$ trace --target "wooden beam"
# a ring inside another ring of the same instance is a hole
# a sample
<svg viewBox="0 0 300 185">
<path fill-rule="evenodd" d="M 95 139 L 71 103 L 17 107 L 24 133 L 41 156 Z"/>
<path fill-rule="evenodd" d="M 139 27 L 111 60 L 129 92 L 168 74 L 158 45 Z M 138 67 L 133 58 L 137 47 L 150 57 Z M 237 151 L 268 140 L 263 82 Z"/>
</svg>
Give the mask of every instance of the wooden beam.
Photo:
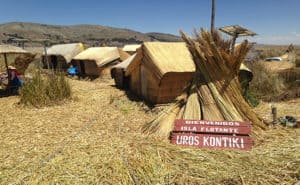
<svg viewBox="0 0 300 185">
<path fill-rule="evenodd" d="M 7 56 L 5 52 L 4 55 L 4 59 L 7 71 L 8 73 L 8 65 Z"/>
<path fill-rule="evenodd" d="M 215 0 L 212 0 L 212 7 L 211 22 L 211 34 L 215 28 Z"/>
<path fill-rule="evenodd" d="M 234 49 L 236 41 L 236 40 L 238 37 L 238 33 L 236 32 L 234 36 L 233 34 L 231 45 L 231 54 L 235 53 L 234 52 Z"/>
<path fill-rule="evenodd" d="M 5 52 L 4 54 L 4 59 L 6 67 L 8 78 L 8 83 L 6 89 L 7 90 L 9 90 L 7 91 L 9 94 L 10 90 L 8 89 L 10 89 L 10 85 L 9 87 L 10 83 L 10 80 L 11 76 L 9 72 L 8 65 L 7 56 Z"/>
<path fill-rule="evenodd" d="M 47 68 L 50 69 L 50 67 L 48 59 L 47 50 L 45 42 L 44 45 L 44 50 L 45 56 L 45 60 L 47 64 Z"/>
</svg>

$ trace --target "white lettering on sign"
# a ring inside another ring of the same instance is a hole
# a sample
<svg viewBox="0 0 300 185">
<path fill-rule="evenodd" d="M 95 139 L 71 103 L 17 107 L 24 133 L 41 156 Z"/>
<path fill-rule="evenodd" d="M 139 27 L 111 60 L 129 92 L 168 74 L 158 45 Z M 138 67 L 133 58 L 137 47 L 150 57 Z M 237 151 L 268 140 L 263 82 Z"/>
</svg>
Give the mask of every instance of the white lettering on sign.
<svg viewBox="0 0 300 185">
<path fill-rule="evenodd" d="M 204 136 L 203 139 L 203 146 L 212 147 L 221 147 L 238 148 L 244 148 L 244 139 L 242 138 L 236 138 L 224 137 L 208 136 Z"/>
<path fill-rule="evenodd" d="M 228 138 L 226 137 L 223 138 L 224 142 L 224 147 L 227 147 L 227 142 Z"/>
<path fill-rule="evenodd" d="M 195 146 L 201 148 L 201 147 L 212 148 L 218 148 L 237 149 L 248 150 L 252 148 L 253 143 L 250 137 L 248 136 L 236 136 L 222 135 L 218 135 L 210 134 L 212 135 L 203 134 L 183 133 L 172 133 L 171 143 L 179 145 L 190 146 Z"/>
<path fill-rule="evenodd" d="M 198 120 L 184 120 L 185 122 L 185 124 L 189 124 L 193 125 L 191 124 L 207 125 L 211 125 L 226 126 L 240 126 L 240 123 L 236 121 L 214 121 Z"/>
<path fill-rule="evenodd" d="M 238 130 L 238 128 L 233 128 L 229 127 L 231 128 L 214 127 L 201 127 L 201 132 L 212 132 L 227 133 L 239 133 Z"/>
<path fill-rule="evenodd" d="M 229 121 L 217 121 L 197 120 L 184 120 L 180 119 L 175 121 L 174 127 L 174 131 L 187 132 L 191 132 L 198 133 L 196 132 L 205 133 L 211 133 L 230 134 L 234 134 L 249 135 L 251 132 L 251 123 L 249 122 Z"/>
<path fill-rule="evenodd" d="M 176 140 L 176 144 L 180 145 L 184 145 L 197 146 L 200 144 L 200 138 L 197 136 L 183 136 L 177 135 Z"/>
<path fill-rule="evenodd" d="M 210 143 L 209 141 L 210 146 L 215 146 L 215 137 L 210 137 Z"/>
<path fill-rule="evenodd" d="M 238 134 L 246 134 L 250 133 L 251 129 L 250 127 L 239 127 L 225 126 L 221 126 L 203 125 L 182 125 L 180 126 L 175 126 L 174 130 L 176 131 L 185 132 L 193 132 L 212 133 L 220 133 L 225 134 L 223 133 Z"/>
<path fill-rule="evenodd" d="M 209 146 L 208 139 L 210 137 L 204 137 L 203 140 L 203 146 Z"/>
<path fill-rule="evenodd" d="M 197 131 L 197 128 L 194 126 L 181 126 L 181 131 Z"/>
<path fill-rule="evenodd" d="M 245 148 L 244 143 L 244 141 L 241 137 L 241 141 L 240 145 L 241 143 L 241 148 Z"/>
<path fill-rule="evenodd" d="M 238 143 L 238 138 L 234 138 L 233 137 L 232 142 L 234 148 L 237 147 L 235 148 L 240 148 L 239 144 Z"/>
<path fill-rule="evenodd" d="M 222 139 L 219 137 L 215 138 L 216 142 L 215 140 L 215 146 L 220 147 L 222 147 Z"/>
</svg>

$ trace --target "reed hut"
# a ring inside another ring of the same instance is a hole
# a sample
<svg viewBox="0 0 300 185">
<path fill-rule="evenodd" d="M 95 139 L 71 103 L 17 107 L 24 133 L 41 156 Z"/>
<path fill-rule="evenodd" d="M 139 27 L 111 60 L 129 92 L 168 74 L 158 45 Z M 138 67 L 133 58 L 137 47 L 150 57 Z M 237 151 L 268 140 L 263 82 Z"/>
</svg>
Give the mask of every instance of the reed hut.
<svg viewBox="0 0 300 185">
<path fill-rule="evenodd" d="M 0 72 L 4 71 L 5 68 L 6 72 L 8 70 L 8 66 L 11 65 L 15 67 L 19 75 L 24 75 L 25 71 L 28 67 L 30 63 L 34 60 L 35 56 L 35 54 L 30 53 L 30 52 L 18 47 L 10 45 L 0 45 Z"/>
<path fill-rule="evenodd" d="M 131 55 L 132 55 L 137 52 L 135 51 L 142 46 L 139 44 L 132 44 L 130 45 L 125 45 L 122 50 L 130 54 Z"/>
<path fill-rule="evenodd" d="M 138 49 L 136 54 L 127 67 L 125 71 L 125 78 L 129 78 L 129 86 L 130 90 L 147 101 L 154 104 L 169 103 L 173 101 L 177 96 L 181 94 L 187 86 L 191 83 L 195 70 L 195 65 L 189 51 L 184 42 L 146 42 Z M 243 75 L 251 76 L 252 72 L 243 65 L 241 69 Z"/>
<path fill-rule="evenodd" d="M 147 101 L 155 104 L 171 102 L 177 96 L 182 93 L 183 89 L 188 85 L 192 78 L 195 67 L 191 55 L 183 42 L 179 43 L 153 42 L 145 42 L 137 52 L 135 59 L 131 62 L 127 68 L 125 75 L 130 78 L 130 90 L 142 97 Z"/>
<path fill-rule="evenodd" d="M 84 76 L 97 77 L 99 76 L 104 77 L 110 77 L 110 75 L 111 67 L 117 64 L 126 59 L 130 56 L 128 53 L 124 52 L 116 47 L 91 47 L 93 48 L 88 48 L 88 49 L 75 56 L 72 60 L 72 64 L 78 66 L 78 72 L 80 76 Z"/>
<path fill-rule="evenodd" d="M 187 37 L 182 31 L 181 33 L 182 37 L 186 44 L 192 56 L 195 67 L 195 72 L 189 86 L 168 106 L 152 121 L 142 126 L 142 131 L 147 134 L 154 134 L 162 137 L 169 138 L 170 134 L 174 127 L 174 123 L 175 119 L 210 120 L 246 121 L 252 122 L 252 136 L 259 137 L 259 133 L 266 128 L 265 122 L 260 118 L 256 114 L 242 96 L 238 79 L 238 75 L 241 64 L 251 47 L 246 40 L 239 46 L 233 50 L 230 49 L 232 44 L 230 40 L 224 40 L 217 31 L 209 32 L 202 29 L 199 33 L 195 32 L 196 38 Z"/>
<path fill-rule="evenodd" d="M 132 62 L 136 55 L 137 54 L 134 54 L 122 62 L 112 67 L 111 72 L 111 77 L 114 79 L 116 86 L 117 87 L 121 89 L 127 89 L 129 86 L 129 78 L 125 76 L 125 71 L 126 73 L 127 68 L 131 62 Z"/>
<path fill-rule="evenodd" d="M 48 68 L 49 67 L 51 69 L 63 70 L 64 71 L 68 69 L 70 65 L 70 63 L 73 57 L 74 57 L 84 50 L 84 47 L 82 43 L 73 43 L 69 44 L 64 44 L 54 45 L 47 49 L 45 54 L 45 51 L 42 56 L 42 61 L 44 68 Z M 47 60 L 46 57 L 46 53 L 47 55 Z"/>
</svg>

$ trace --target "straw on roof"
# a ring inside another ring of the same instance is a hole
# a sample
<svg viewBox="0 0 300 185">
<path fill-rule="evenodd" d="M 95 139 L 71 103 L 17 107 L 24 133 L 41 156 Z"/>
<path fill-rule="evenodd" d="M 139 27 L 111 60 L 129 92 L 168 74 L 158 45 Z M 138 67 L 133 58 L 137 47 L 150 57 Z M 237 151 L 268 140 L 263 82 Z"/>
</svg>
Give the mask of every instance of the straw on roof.
<svg viewBox="0 0 300 185">
<path fill-rule="evenodd" d="M 88 49 L 80 53 L 73 58 L 75 60 L 76 60 L 95 61 L 98 67 L 104 66 L 105 65 L 121 57 L 120 56 L 120 55 L 117 47 L 91 47 L 93 48 L 88 48 Z"/>
<path fill-rule="evenodd" d="M 122 62 L 112 67 L 112 69 L 118 68 L 123 69 L 126 71 L 126 70 L 129 65 L 133 60 L 135 58 L 136 54 L 135 54 L 131 56 Z"/>
<path fill-rule="evenodd" d="M 252 73 L 252 72 L 245 64 L 241 63 L 240 70 L 246 71 Z"/>
<path fill-rule="evenodd" d="M 192 57 L 189 51 L 184 42 L 145 42 L 137 51 L 136 57 L 132 61 L 127 68 L 126 75 L 127 76 L 139 65 L 143 56 L 148 59 L 143 61 L 149 63 L 145 65 L 151 66 L 160 79 L 167 73 L 172 72 L 195 72 L 195 65 L 193 61 Z M 245 66 L 241 66 L 241 70 L 246 70 Z M 247 71 L 252 72 L 248 68 Z"/>
<path fill-rule="evenodd" d="M 14 46 L 10 45 L 0 45 L 0 53 L 29 53 L 29 52 L 19 47 Z"/>
<path fill-rule="evenodd" d="M 69 44 L 64 44 L 54 45 L 47 49 L 47 55 L 59 55 L 64 57 L 67 63 L 71 62 L 72 58 L 74 57 L 84 50 L 84 47 L 82 43 L 73 43 Z M 45 56 L 45 53 L 44 54 Z"/>
<path fill-rule="evenodd" d="M 234 26 L 228 26 L 220 28 L 219 29 L 219 30 L 232 36 L 235 36 L 237 34 L 239 36 L 253 36 L 258 35 L 252 31 L 245 28 L 241 26 L 237 25 L 232 25 Z"/>
<path fill-rule="evenodd" d="M 171 43 L 149 42 L 144 44 L 145 47 L 143 48 L 147 54 L 151 59 L 151 60 L 155 66 L 156 65 L 159 70 L 161 74 L 161 78 L 165 73 L 172 72 L 191 72 L 195 71 L 195 66 L 192 58 L 189 51 L 186 46 L 184 42 L 178 43 Z"/>
<path fill-rule="evenodd" d="M 123 61 L 130 57 L 131 55 L 125 51 L 121 50 L 123 49 L 118 48 L 118 50 L 120 57 L 121 61 Z"/>
<path fill-rule="evenodd" d="M 139 45 L 126 45 L 123 47 L 123 51 L 130 52 L 134 52 L 139 48 L 141 47 L 140 43 Z"/>
<path fill-rule="evenodd" d="M 135 58 L 136 54 L 134 54 L 122 62 L 113 66 L 112 67 L 110 72 L 111 76 L 111 77 L 115 79 L 115 83 L 117 87 L 122 89 L 123 88 L 128 87 L 128 80 L 127 82 L 125 75 L 124 77 L 124 72 L 125 72 L 128 66 L 133 60 Z"/>
<path fill-rule="evenodd" d="M 166 73 L 171 72 L 195 72 L 195 66 L 189 51 L 186 46 L 184 42 L 173 42 L 175 43 L 169 42 L 145 42 L 142 47 L 141 50 L 137 49 L 137 56 L 132 63 L 128 66 L 128 70 L 125 75 L 129 75 L 131 71 L 135 68 L 140 61 L 139 59 L 143 57 L 147 58 L 146 65 L 151 66 L 160 80 Z"/>
</svg>

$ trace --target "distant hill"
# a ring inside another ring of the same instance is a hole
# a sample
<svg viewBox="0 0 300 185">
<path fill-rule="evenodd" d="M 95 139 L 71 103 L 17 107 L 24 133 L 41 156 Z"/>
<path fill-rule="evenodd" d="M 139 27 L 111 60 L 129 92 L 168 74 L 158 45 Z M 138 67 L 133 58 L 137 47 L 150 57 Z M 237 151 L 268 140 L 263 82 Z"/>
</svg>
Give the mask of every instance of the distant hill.
<svg viewBox="0 0 300 185">
<path fill-rule="evenodd" d="M 175 35 L 163 33 L 153 32 L 149 33 L 146 33 L 146 35 L 147 35 L 151 38 L 157 40 L 167 42 L 173 41 L 176 42 L 180 42 L 182 41 L 181 37 Z"/>
<path fill-rule="evenodd" d="M 41 45 L 41 41 L 48 40 L 52 44 L 61 43 L 82 42 L 87 45 L 94 46 L 100 46 L 101 44 L 117 46 L 123 46 L 124 44 L 128 44 L 141 43 L 145 41 L 163 41 L 167 42 L 180 41 L 180 37 L 174 35 L 162 33 L 148 33 L 146 34 L 132 30 L 128 29 L 115 28 L 106 26 L 96 25 L 83 25 L 64 26 L 41 24 L 34 23 L 14 22 L 9 22 L 11 23 L 0 24 L 0 43 L 10 43 L 19 41 L 28 41 L 24 44 L 29 46 L 32 45 L 37 46 Z"/>
</svg>

